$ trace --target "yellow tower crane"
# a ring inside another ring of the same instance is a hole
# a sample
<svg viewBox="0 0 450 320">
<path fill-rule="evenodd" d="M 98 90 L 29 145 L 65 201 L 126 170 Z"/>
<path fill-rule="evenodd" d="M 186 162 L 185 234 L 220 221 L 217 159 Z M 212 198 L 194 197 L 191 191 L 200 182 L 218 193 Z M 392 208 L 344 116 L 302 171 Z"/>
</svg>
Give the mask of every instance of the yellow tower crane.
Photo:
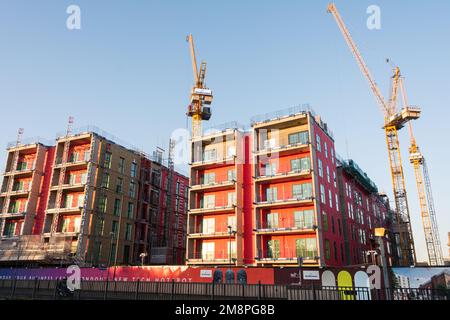
<svg viewBox="0 0 450 320">
<path fill-rule="evenodd" d="M 413 266 L 416 262 L 416 256 L 411 224 L 402 162 L 398 134 L 398 130 L 404 127 L 407 122 L 418 119 L 421 113 L 420 109 L 406 107 L 398 113 L 392 109 L 392 101 L 387 102 L 384 98 L 377 84 L 371 74 L 364 60 L 350 34 L 346 26 L 335 5 L 332 3 L 328 5 L 328 12 L 332 14 L 343 36 L 346 41 L 360 68 L 367 80 L 383 113 L 384 119 L 384 129 L 386 137 L 391 174 L 393 186 L 393 192 L 395 200 L 397 225 L 394 230 L 399 247 L 398 253 L 399 259 L 399 264 L 405 266 Z M 397 97 L 392 95 L 393 100 Z"/>
<path fill-rule="evenodd" d="M 191 34 L 187 36 L 187 41 L 189 42 L 195 83 L 191 92 L 191 104 L 189 105 L 187 115 L 192 118 L 192 138 L 198 137 L 202 135 L 202 120 L 209 120 L 211 116 L 211 110 L 209 106 L 212 102 L 213 96 L 212 91 L 205 86 L 206 66 L 206 62 L 202 61 L 199 71 L 198 69 L 193 38 Z"/>
<path fill-rule="evenodd" d="M 422 220 L 428 256 L 430 266 L 443 266 L 444 263 L 436 216 L 435 208 L 430 179 L 427 166 L 425 159 L 418 146 L 413 132 L 412 122 L 408 122 L 410 140 L 409 159 L 414 168 L 416 183 L 419 199 L 420 212 Z M 410 106 L 408 100 L 404 83 L 404 79 L 401 75 L 400 70 L 397 66 L 392 79 L 391 108 L 396 111 L 397 96 L 400 90 L 403 104 L 403 109 Z"/>
</svg>

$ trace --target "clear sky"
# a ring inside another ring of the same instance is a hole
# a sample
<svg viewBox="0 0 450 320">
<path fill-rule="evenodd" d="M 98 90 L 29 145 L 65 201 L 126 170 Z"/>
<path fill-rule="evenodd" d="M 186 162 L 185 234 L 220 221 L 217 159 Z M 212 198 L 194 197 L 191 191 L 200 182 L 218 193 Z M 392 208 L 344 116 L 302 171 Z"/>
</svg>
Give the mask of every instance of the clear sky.
<svg viewBox="0 0 450 320">
<path fill-rule="evenodd" d="M 167 147 L 169 136 L 174 129 L 187 127 L 185 112 L 193 79 L 186 35 L 193 32 L 199 58 L 208 61 L 207 85 L 215 92 L 211 124 L 219 124 L 235 120 L 247 124 L 251 116 L 309 102 L 334 131 L 337 151 L 344 157 L 352 157 L 381 188 L 390 194 L 391 186 L 381 114 L 364 78 L 358 68 L 331 15 L 326 13 L 327 1 L 312 0 L 308 1 L 160 1 L 44 0 L 38 1 L 0 0 L 0 106 L 1 110 L 0 143 L 2 147 L 16 138 L 18 127 L 25 127 L 25 137 L 38 136 L 53 139 L 57 131 L 65 130 L 68 115 L 75 116 L 75 126 L 95 125 L 149 152 L 157 146 Z M 447 167 L 450 154 L 447 146 L 450 92 L 450 34 L 450 1 L 424 1 L 340 0 L 337 5 L 384 94 L 388 91 L 391 68 L 384 60 L 388 57 L 401 67 L 405 77 L 410 103 L 423 107 L 423 116 L 415 125 L 417 140 L 428 160 L 433 186 L 443 251 L 447 255 L 447 233 L 450 229 L 449 171 Z M 426 254 L 413 171 L 407 160 L 407 131 L 401 133 L 403 154 L 413 225 L 419 260 L 426 260 Z M 70 31 L 66 28 L 67 8 L 71 3 L 81 7 L 81 30 Z M 366 25 L 368 6 L 374 4 L 381 7 L 381 30 L 369 30 Z M 0 154 L 0 163 L 4 166 L 5 152 Z"/>
</svg>

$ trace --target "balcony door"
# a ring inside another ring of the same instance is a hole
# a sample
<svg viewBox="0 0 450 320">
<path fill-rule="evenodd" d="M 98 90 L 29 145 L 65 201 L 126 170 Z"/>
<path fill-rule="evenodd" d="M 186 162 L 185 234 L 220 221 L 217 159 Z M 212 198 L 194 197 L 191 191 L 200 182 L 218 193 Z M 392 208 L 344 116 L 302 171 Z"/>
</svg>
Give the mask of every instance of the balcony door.
<svg viewBox="0 0 450 320">
<path fill-rule="evenodd" d="M 201 249 L 202 255 L 202 260 L 214 260 L 215 243 L 213 242 L 208 242 L 206 243 L 202 243 L 202 251 Z"/>
<path fill-rule="evenodd" d="M 280 257 L 280 245 L 279 240 L 269 240 L 267 243 L 267 256 L 268 258 L 277 259 Z"/>
<path fill-rule="evenodd" d="M 204 218 L 203 220 L 202 229 L 202 233 L 205 234 L 213 234 L 215 231 L 215 218 Z"/>
</svg>

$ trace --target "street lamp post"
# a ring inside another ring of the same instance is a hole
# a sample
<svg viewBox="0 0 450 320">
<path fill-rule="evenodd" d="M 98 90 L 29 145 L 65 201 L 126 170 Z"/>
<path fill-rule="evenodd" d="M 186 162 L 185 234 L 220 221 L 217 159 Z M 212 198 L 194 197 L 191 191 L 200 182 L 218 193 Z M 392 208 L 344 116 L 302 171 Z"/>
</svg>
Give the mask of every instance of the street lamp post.
<svg viewBox="0 0 450 320">
<path fill-rule="evenodd" d="M 231 268 L 233 264 L 232 261 L 232 236 L 235 235 L 236 235 L 236 231 L 233 231 L 231 226 L 232 225 L 228 226 L 230 238 L 229 236 L 229 260 L 230 268 Z"/>
<path fill-rule="evenodd" d="M 111 267 L 112 261 L 113 250 L 114 238 L 114 232 L 110 232 L 110 253 L 108 261 L 108 268 L 107 277 L 109 280 L 109 268 Z"/>
<path fill-rule="evenodd" d="M 144 252 L 140 254 L 141 262 L 141 266 L 144 266 L 144 260 L 147 256 L 148 254 L 145 252 Z"/>
</svg>

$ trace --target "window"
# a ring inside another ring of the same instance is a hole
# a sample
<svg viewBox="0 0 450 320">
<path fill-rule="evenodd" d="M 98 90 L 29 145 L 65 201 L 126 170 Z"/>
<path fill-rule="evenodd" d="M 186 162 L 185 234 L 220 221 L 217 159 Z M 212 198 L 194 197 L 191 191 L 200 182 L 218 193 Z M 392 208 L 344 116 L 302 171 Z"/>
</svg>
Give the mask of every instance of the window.
<svg viewBox="0 0 450 320">
<path fill-rule="evenodd" d="M 62 233 L 66 233 L 69 232 L 70 221 L 71 219 L 67 217 L 63 219 L 63 222 L 61 230 Z"/>
<path fill-rule="evenodd" d="M 342 220 L 338 219 L 338 224 L 339 236 L 343 235 L 342 234 L 342 230 L 341 221 Z"/>
<path fill-rule="evenodd" d="M 303 157 L 305 158 L 296 159 L 292 159 L 291 162 L 291 171 L 297 171 L 295 172 L 304 171 L 309 171 L 310 169 L 310 158 L 308 157 Z"/>
<path fill-rule="evenodd" d="M 335 149 L 331 148 L 331 160 L 334 165 L 334 150 Z"/>
<path fill-rule="evenodd" d="M 330 173 L 329 166 L 326 166 L 327 178 L 328 183 L 332 182 L 331 181 Z"/>
<path fill-rule="evenodd" d="M 212 161 L 217 159 L 217 153 L 216 149 L 211 149 L 209 150 L 205 150 L 204 153 L 204 161 Z"/>
<path fill-rule="evenodd" d="M 105 154 L 104 163 L 104 167 L 109 169 L 111 168 L 111 164 L 112 154 L 110 152 L 106 152 Z"/>
<path fill-rule="evenodd" d="M 202 232 L 204 234 L 211 234 L 215 233 L 215 218 L 205 218 L 203 219 Z"/>
<path fill-rule="evenodd" d="M 339 199 L 337 194 L 335 194 L 336 209 L 338 212 L 340 210 L 339 203 Z"/>
<path fill-rule="evenodd" d="M 123 256 L 123 260 L 124 264 L 128 265 L 129 263 L 130 250 L 130 246 L 129 245 L 125 245 L 124 247 Z"/>
<path fill-rule="evenodd" d="M 228 194 L 228 207 L 235 206 L 236 204 L 236 194 L 235 192 L 231 192 L 229 193 Z"/>
<path fill-rule="evenodd" d="M 318 166 L 319 176 L 322 177 L 323 177 L 323 165 L 321 159 L 318 159 Z"/>
<path fill-rule="evenodd" d="M 331 257 L 331 251 L 330 244 L 329 240 L 325 240 L 325 256 L 326 260 L 329 260 Z"/>
<path fill-rule="evenodd" d="M 323 231 L 326 232 L 327 232 L 329 228 L 328 221 L 328 217 L 326 212 L 324 211 L 322 211 L 323 225 Z"/>
<path fill-rule="evenodd" d="M 215 243 L 213 242 L 203 242 L 201 245 L 202 259 L 205 260 L 214 260 L 215 252 Z"/>
<path fill-rule="evenodd" d="M 236 154 L 236 147 L 234 146 L 228 146 L 227 149 L 227 158 L 230 158 L 235 156 Z"/>
<path fill-rule="evenodd" d="M 131 241 L 132 239 L 132 225 L 128 223 L 126 225 L 126 229 L 125 238 L 127 241 Z"/>
<path fill-rule="evenodd" d="M 236 245 L 236 241 L 232 241 L 227 244 L 227 249 L 228 257 L 235 258 L 236 258 L 237 254 Z M 230 250 L 231 248 L 231 252 Z"/>
<path fill-rule="evenodd" d="M 325 158 L 328 158 L 328 147 L 327 142 L 324 142 L 324 148 Z"/>
<path fill-rule="evenodd" d="M 333 216 L 331 216 L 332 230 L 333 234 L 337 233 L 335 231 L 335 221 Z"/>
<path fill-rule="evenodd" d="M 70 194 L 66 196 L 65 208 L 73 208 L 73 196 L 74 195 Z"/>
<path fill-rule="evenodd" d="M 180 181 L 177 181 L 176 184 L 176 195 L 179 196 L 180 194 L 180 184 L 181 186 Z"/>
<path fill-rule="evenodd" d="M 302 199 L 305 200 L 312 199 L 312 183 L 304 183 L 306 184 L 302 184 L 303 194 L 303 195 Z"/>
<path fill-rule="evenodd" d="M 269 240 L 267 244 L 267 256 L 268 258 L 277 259 L 280 257 L 280 247 L 279 240 Z"/>
<path fill-rule="evenodd" d="M 79 233 L 80 232 L 81 224 L 81 217 L 76 217 L 74 220 L 74 231 L 75 233 Z"/>
<path fill-rule="evenodd" d="M 3 235 L 7 237 L 11 237 L 16 235 L 17 223 L 15 222 L 8 222 L 5 224 L 4 231 Z"/>
<path fill-rule="evenodd" d="M 267 214 L 267 228 L 270 229 L 276 229 L 280 226 L 279 225 L 278 213 L 271 213 Z"/>
<path fill-rule="evenodd" d="M 335 189 L 337 187 L 337 183 L 336 172 L 333 172 L 333 177 L 334 185 Z"/>
<path fill-rule="evenodd" d="M 333 208 L 333 199 L 331 190 L 327 190 L 329 191 L 329 204 L 330 208 Z"/>
<path fill-rule="evenodd" d="M 133 202 L 129 202 L 128 205 L 127 211 L 127 215 L 128 219 L 133 219 L 134 215 L 134 204 Z"/>
<path fill-rule="evenodd" d="M 312 210 L 307 210 L 303 211 L 295 211 L 294 214 L 294 225 L 296 228 L 305 229 L 313 229 L 314 221 L 314 211 Z"/>
<path fill-rule="evenodd" d="M 214 208 L 215 206 L 215 195 L 205 195 L 203 199 L 204 199 L 204 204 L 203 208 Z"/>
<path fill-rule="evenodd" d="M 120 157 L 119 162 L 119 172 L 122 174 L 124 174 L 125 170 L 125 159 L 122 157 Z"/>
<path fill-rule="evenodd" d="M 111 232 L 112 232 L 114 236 L 112 237 L 117 238 L 118 232 L 118 221 L 112 221 L 112 227 Z"/>
<path fill-rule="evenodd" d="M 338 258 L 338 255 L 337 244 L 335 240 L 333 243 L 334 258 L 337 262 Z"/>
<path fill-rule="evenodd" d="M 325 189 L 323 185 L 321 183 L 320 187 L 321 201 L 324 205 L 326 202 Z"/>
<path fill-rule="evenodd" d="M 24 190 L 24 182 L 22 181 L 18 181 L 14 182 L 13 192 L 14 191 L 20 191 Z"/>
<path fill-rule="evenodd" d="M 229 169 L 227 173 L 228 181 L 236 181 L 236 173 L 235 169 Z"/>
<path fill-rule="evenodd" d="M 321 152 L 321 140 L 319 135 L 316 135 L 316 139 L 317 149 L 318 152 Z"/>
<path fill-rule="evenodd" d="M 309 135 L 308 131 L 302 131 L 304 132 L 293 133 L 288 135 L 288 141 L 289 145 L 302 144 L 308 144 L 309 140 Z"/>
<path fill-rule="evenodd" d="M 317 255 L 317 250 L 316 239 L 314 238 L 309 238 L 305 239 L 296 239 L 296 253 L 297 257 L 300 257 L 314 259 Z"/>
<path fill-rule="evenodd" d="M 82 173 L 81 178 L 81 182 L 82 184 L 86 184 L 87 182 L 87 173 Z"/>
<path fill-rule="evenodd" d="M 104 188 L 108 189 L 109 187 L 110 179 L 110 175 L 107 173 L 103 173 L 102 181 L 101 186 L 103 188 Z"/>
<path fill-rule="evenodd" d="M 123 191 L 123 179 L 121 178 L 117 178 L 116 191 L 116 193 L 122 193 Z"/>
<path fill-rule="evenodd" d="M 210 173 L 205 173 L 203 177 L 204 179 L 204 184 L 211 184 L 215 183 L 216 177 L 215 172 L 208 172 Z"/>
<path fill-rule="evenodd" d="M 101 213 L 105 213 L 106 212 L 107 200 L 107 196 L 105 195 L 101 195 L 99 201 L 98 209 Z"/>
<path fill-rule="evenodd" d="M 272 202 L 277 201 L 277 189 L 276 187 L 274 188 L 268 188 L 266 191 L 266 196 L 267 202 Z"/>
<path fill-rule="evenodd" d="M 231 229 L 235 231 L 237 230 L 236 223 L 236 216 L 228 216 L 227 221 L 227 227 L 230 226 L 233 228 Z M 227 231 L 229 231 L 228 229 Z"/>
<path fill-rule="evenodd" d="M 293 185 L 292 188 L 292 194 L 293 198 L 297 198 L 299 199 L 303 197 L 303 192 L 302 185 L 300 184 L 298 185 Z"/>
<path fill-rule="evenodd" d="M 130 182 L 129 197 L 131 198 L 135 198 L 136 194 L 136 183 L 134 182 Z"/>
<path fill-rule="evenodd" d="M 114 208 L 113 214 L 116 216 L 119 216 L 121 211 L 121 200 L 119 199 L 115 199 Z"/>
<path fill-rule="evenodd" d="M 271 163 L 266 163 L 265 166 L 265 175 L 268 176 L 272 176 L 277 174 L 277 163 L 275 162 Z"/>
<path fill-rule="evenodd" d="M 131 176 L 132 178 L 136 178 L 137 176 L 137 164 L 134 160 L 133 163 L 131 165 Z"/>
<path fill-rule="evenodd" d="M 84 197 L 81 193 L 79 196 L 78 194 L 77 204 L 78 208 L 84 207 Z"/>
</svg>

